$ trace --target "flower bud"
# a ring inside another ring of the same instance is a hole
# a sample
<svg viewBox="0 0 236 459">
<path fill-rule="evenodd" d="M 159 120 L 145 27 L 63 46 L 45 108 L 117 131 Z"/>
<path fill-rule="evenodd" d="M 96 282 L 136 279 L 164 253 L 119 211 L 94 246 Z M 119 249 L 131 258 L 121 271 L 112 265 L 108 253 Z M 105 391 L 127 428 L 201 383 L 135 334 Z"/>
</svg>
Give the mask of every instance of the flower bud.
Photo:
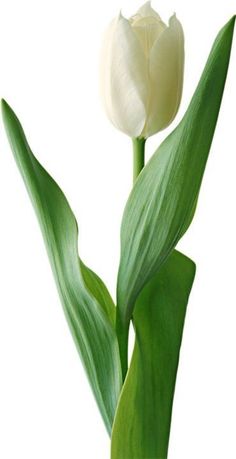
<svg viewBox="0 0 236 459">
<path fill-rule="evenodd" d="M 102 96 L 108 117 L 117 128 L 134 138 L 146 138 L 166 128 L 174 118 L 178 110 L 182 93 L 184 61 L 184 39 L 182 27 L 175 15 L 170 18 L 168 27 L 152 8 L 150 2 L 146 2 L 129 20 L 120 15 L 112 21 L 104 39 L 101 66 L 101 82 Z"/>
</svg>

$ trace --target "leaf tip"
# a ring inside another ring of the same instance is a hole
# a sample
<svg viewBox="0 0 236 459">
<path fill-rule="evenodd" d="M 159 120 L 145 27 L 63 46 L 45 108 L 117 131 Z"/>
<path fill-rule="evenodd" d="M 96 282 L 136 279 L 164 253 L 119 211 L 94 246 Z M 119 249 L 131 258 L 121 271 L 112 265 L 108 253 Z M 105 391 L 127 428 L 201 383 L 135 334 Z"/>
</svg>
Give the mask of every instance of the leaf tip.
<svg viewBox="0 0 236 459">
<path fill-rule="evenodd" d="M 2 98 L 1 101 L 1 108 L 3 109 L 8 106 L 8 105 L 4 98 Z"/>
<path fill-rule="evenodd" d="M 236 14 L 234 14 L 229 21 L 229 25 L 230 23 L 232 27 L 232 29 L 234 29 L 236 17 Z"/>
<path fill-rule="evenodd" d="M 1 101 L 1 108 L 3 119 L 4 121 L 5 119 L 6 112 L 11 110 L 10 106 L 8 104 L 4 98 L 2 98 Z"/>
<path fill-rule="evenodd" d="M 235 23 L 236 18 L 236 14 L 234 14 L 229 20 L 226 25 L 227 28 L 230 29 L 230 32 L 231 30 L 233 35 Z"/>
</svg>

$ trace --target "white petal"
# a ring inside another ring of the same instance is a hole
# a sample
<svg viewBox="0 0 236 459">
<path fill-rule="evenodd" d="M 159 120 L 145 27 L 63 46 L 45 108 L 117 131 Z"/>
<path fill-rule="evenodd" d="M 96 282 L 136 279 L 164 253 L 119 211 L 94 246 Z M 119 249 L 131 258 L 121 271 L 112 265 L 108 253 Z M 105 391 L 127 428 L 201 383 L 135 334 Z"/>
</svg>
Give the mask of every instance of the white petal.
<svg viewBox="0 0 236 459">
<path fill-rule="evenodd" d="M 148 119 L 144 131 L 145 138 L 152 135 L 168 126 L 174 118 L 177 112 L 181 100 L 183 81 L 184 57 L 184 37 L 182 27 L 175 15 L 170 18 L 169 27 L 164 30 L 153 46 L 150 55 L 150 91 L 151 97 L 149 101 L 148 114 Z"/>
<path fill-rule="evenodd" d="M 132 137 L 138 137 L 142 131 L 146 121 L 146 112 L 145 105 L 147 98 L 147 66 L 146 59 L 138 39 L 133 31 L 129 21 L 124 18 L 120 15 L 111 25 L 107 34 L 103 48 L 101 67 L 102 69 L 101 76 L 102 90 L 102 94 L 108 116 L 115 126 L 127 134 Z"/>
<path fill-rule="evenodd" d="M 161 34 L 167 26 L 160 20 L 149 16 L 145 18 L 143 17 L 139 17 L 132 21 L 132 26 L 134 31 L 139 39 L 144 51 L 146 56 L 149 57 L 150 52 L 154 44 Z"/>
<path fill-rule="evenodd" d="M 151 1 L 147 1 L 142 7 L 140 7 L 136 14 L 142 16 L 142 17 L 146 17 L 151 16 L 159 20 L 161 20 L 160 16 L 158 14 L 151 6 Z"/>
<path fill-rule="evenodd" d="M 103 104 L 105 110 L 109 119 L 111 120 L 112 114 L 110 111 L 110 104 L 108 103 L 109 95 L 108 89 L 110 78 L 110 74 L 108 70 L 110 66 L 111 45 L 114 32 L 114 28 L 116 27 L 117 18 L 112 20 L 107 29 L 104 35 L 102 43 L 100 61 L 100 89 L 101 97 Z"/>
</svg>

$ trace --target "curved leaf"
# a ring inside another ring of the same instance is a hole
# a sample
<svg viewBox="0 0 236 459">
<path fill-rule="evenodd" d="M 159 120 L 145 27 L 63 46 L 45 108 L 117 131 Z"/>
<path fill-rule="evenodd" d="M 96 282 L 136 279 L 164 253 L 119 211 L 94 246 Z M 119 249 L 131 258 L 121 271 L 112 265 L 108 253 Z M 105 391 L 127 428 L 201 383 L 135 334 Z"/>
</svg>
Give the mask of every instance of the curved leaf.
<svg viewBox="0 0 236 459">
<path fill-rule="evenodd" d="M 90 292 L 96 299 L 104 311 L 113 328 L 115 327 L 116 309 L 113 301 L 105 285 L 98 275 L 86 266 L 84 264 L 80 258 L 80 267 L 83 277 L 83 279 L 87 287 Z"/>
<path fill-rule="evenodd" d="M 126 368 L 128 328 L 137 296 L 144 286 L 160 268 L 188 227 L 193 216 L 195 206 L 208 156 L 219 112 L 229 61 L 235 18 L 234 16 L 218 34 L 199 83 L 188 109 L 184 117 L 178 126 L 161 145 L 138 177 L 129 198 L 124 212 L 121 230 L 121 254 L 118 278 L 117 297 L 118 301 L 117 324 L 124 373 Z"/>
<path fill-rule="evenodd" d="M 165 459 L 167 455 L 172 406 L 178 362 L 184 322 L 187 304 L 195 273 L 195 266 L 192 261 L 179 252 L 174 251 L 156 276 L 145 286 L 137 300 L 134 312 L 134 324 L 136 336 L 135 346 L 130 367 L 121 394 L 114 423 L 112 437 L 112 459 Z"/>
<path fill-rule="evenodd" d="M 41 228 L 58 289 L 67 319 L 89 379 L 93 391 L 108 431 L 111 431 L 112 424 L 117 402 L 121 387 L 121 373 L 118 345 L 114 327 L 115 307 L 105 286 L 100 279 L 81 262 L 78 256 L 78 233 L 76 220 L 63 193 L 56 183 L 40 164 L 32 153 L 26 139 L 22 128 L 16 116 L 7 103 L 3 100 L 2 109 L 4 122 L 11 147 L 37 215 Z"/>
</svg>

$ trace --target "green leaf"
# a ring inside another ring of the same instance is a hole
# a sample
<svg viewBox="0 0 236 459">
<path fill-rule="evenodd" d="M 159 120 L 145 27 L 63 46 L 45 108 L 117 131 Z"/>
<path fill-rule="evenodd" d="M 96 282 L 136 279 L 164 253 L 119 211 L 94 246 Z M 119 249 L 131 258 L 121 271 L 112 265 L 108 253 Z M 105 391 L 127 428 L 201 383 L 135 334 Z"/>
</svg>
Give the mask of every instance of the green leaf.
<svg viewBox="0 0 236 459">
<path fill-rule="evenodd" d="M 93 391 L 108 431 L 110 433 L 121 385 L 121 371 L 118 345 L 114 325 L 115 307 L 109 294 L 101 279 L 84 265 L 78 257 L 78 232 L 76 220 L 63 193 L 56 183 L 40 164 L 32 153 L 26 139 L 22 128 L 16 116 L 7 103 L 3 100 L 2 108 L 4 123 L 11 147 L 37 215 L 43 235 L 60 296 L 67 319 Z"/>
<path fill-rule="evenodd" d="M 124 375 L 126 367 L 128 328 L 137 296 L 144 286 L 160 268 L 190 224 L 194 211 L 215 128 L 222 98 L 229 61 L 235 18 L 234 16 L 224 27 L 217 36 L 201 78 L 191 102 L 184 117 L 178 126 L 160 146 L 139 176 L 130 195 L 124 212 L 121 230 L 121 255 L 118 279 L 117 295 L 118 303 L 117 331 L 119 336 L 123 370 Z"/>
<path fill-rule="evenodd" d="M 83 279 L 87 287 L 90 292 L 96 299 L 100 305 L 104 310 L 105 313 L 113 328 L 115 327 L 116 313 L 116 309 L 113 301 L 106 287 L 103 282 L 92 270 L 85 266 L 80 258 L 80 267 L 83 277 Z"/>
<path fill-rule="evenodd" d="M 195 273 L 195 266 L 192 261 L 175 250 L 170 256 L 159 272 L 144 288 L 138 298 L 134 312 L 134 324 L 136 336 L 135 346 L 130 367 L 123 387 L 114 422 L 112 437 L 112 459 L 165 459 L 167 455 L 172 406 L 178 362 L 184 322 L 187 304 Z"/>
</svg>

